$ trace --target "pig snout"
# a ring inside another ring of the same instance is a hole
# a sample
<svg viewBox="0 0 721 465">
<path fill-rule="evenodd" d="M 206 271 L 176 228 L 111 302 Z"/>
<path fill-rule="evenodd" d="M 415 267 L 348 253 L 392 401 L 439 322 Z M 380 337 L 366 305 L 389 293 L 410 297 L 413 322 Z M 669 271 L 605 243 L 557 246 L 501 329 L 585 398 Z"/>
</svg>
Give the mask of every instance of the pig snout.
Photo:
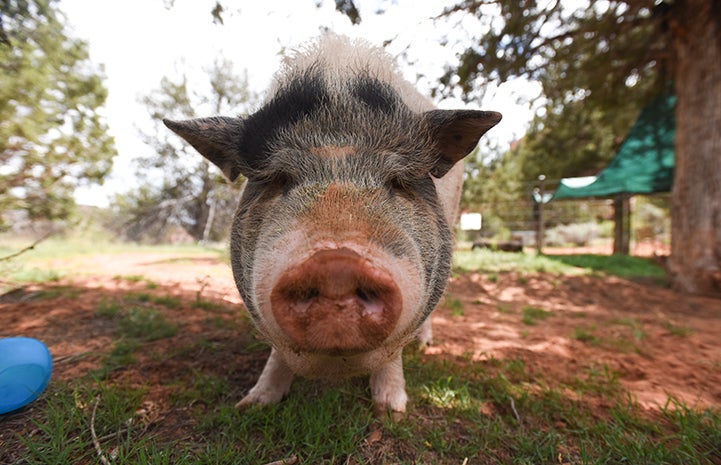
<svg viewBox="0 0 721 465">
<path fill-rule="evenodd" d="M 377 348 L 392 332 L 398 321 L 402 306 L 401 292 L 390 273 L 382 267 L 375 266 L 359 254 L 347 248 L 319 250 L 305 260 L 285 271 L 272 288 L 270 299 L 273 314 L 280 328 L 289 338 L 294 349 L 333 355 L 355 354 Z"/>
</svg>

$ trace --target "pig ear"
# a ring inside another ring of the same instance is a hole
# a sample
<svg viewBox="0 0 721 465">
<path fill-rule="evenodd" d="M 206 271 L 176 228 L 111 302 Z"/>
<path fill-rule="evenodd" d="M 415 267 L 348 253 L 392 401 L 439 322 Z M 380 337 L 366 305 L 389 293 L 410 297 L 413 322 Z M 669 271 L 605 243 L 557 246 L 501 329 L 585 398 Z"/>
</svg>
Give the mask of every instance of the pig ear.
<svg viewBox="0 0 721 465">
<path fill-rule="evenodd" d="M 501 120 L 502 115 L 496 112 L 469 110 L 433 110 L 424 113 L 423 117 L 430 127 L 433 139 L 440 153 L 440 158 L 431 170 L 432 175 L 439 178 L 445 175 L 453 165 L 472 152 L 482 135 Z"/>
<path fill-rule="evenodd" d="M 242 136 L 244 123 L 241 118 L 221 117 L 209 117 L 178 121 L 163 119 L 163 123 L 170 129 L 184 139 L 202 155 L 217 166 L 231 182 L 236 180 L 241 173 L 242 159 L 238 142 Z"/>
</svg>

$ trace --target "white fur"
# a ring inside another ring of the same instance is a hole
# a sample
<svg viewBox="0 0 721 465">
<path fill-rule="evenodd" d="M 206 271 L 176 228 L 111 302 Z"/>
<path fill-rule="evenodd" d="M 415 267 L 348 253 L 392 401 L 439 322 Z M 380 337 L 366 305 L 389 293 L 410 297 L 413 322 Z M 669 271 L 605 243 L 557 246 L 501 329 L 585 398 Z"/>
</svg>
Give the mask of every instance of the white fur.
<svg viewBox="0 0 721 465">
<path fill-rule="evenodd" d="M 398 92 L 402 99 L 412 111 L 420 113 L 434 108 L 432 102 L 417 91 L 401 74 L 392 56 L 381 48 L 377 47 L 362 39 L 353 39 L 329 32 L 324 34 L 318 39 L 300 47 L 284 58 L 282 67 L 276 76 L 274 84 L 271 88 L 271 96 L 288 79 L 316 64 L 321 62 L 324 75 L 329 85 L 340 84 L 356 76 L 359 70 L 368 72 L 371 76 L 389 84 Z"/>
<path fill-rule="evenodd" d="M 272 349 L 270 356 L 256 384 L 241 401 L 236 404 L 236 408 L 240 408 L 256 404 L 264 405 L 279 402 L 289 391 L 294 375 L 293 373 L 276 350 Z"/>
<path fill-rule="evenodd" d="M 397 356 L 379 369 L 371 374 L 370 383 L 372 397 L 377 411 L 382 412 L 390 410 L 394 412 L 405 412 L 408 398 L 405 389 L 405 382 L 403 370 L 401 353 L 399 352 Z"/>
</svg>

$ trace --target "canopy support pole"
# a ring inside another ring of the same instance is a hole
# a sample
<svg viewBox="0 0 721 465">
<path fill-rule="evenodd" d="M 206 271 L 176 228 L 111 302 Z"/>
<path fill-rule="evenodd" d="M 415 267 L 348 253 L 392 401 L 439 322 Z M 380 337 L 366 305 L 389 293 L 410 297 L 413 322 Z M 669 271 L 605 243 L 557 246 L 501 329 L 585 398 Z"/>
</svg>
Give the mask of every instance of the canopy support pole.
<svg viewBox="0 0 721 465">
<path fill-rule="evenodd" d="M 629 255 L 630 249 L 630 195 L 626 194 L 615 195 L 613 200 L 614 212 L 614 239 L 613 254 Z"/>
</svg>

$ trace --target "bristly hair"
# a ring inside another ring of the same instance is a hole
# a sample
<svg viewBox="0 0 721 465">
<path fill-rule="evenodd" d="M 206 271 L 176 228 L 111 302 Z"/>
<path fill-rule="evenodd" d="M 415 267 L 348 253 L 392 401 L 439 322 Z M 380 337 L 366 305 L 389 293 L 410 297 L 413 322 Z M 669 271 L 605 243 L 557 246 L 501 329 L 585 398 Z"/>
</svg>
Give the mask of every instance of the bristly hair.
<svg viewBox="0 0 721 465">
<path fill-rule="evenodd" d="M 246 119 L 242 146 L 250 155 L 246 161 L 256 178 L 269 178 L 285 173 L 297 173 L 300 165 L 310 168 L 317 176 L 320 165 L 314 168 L 308 165 L 315 165 L 311 149 L 321 147 L 353 147 L 356 155 L 352 164 L 381 174 L 387 179 L 424 176 L 438 157 L 420 113 L 433 107 L 399 75 L 391 58 L 381 50 L 364 43 L 353 42 L 346 38 L 328 34 L 306 50 L 291 57 L 277 76 L 270 97 L 257 112 Z"/>
</svg>

